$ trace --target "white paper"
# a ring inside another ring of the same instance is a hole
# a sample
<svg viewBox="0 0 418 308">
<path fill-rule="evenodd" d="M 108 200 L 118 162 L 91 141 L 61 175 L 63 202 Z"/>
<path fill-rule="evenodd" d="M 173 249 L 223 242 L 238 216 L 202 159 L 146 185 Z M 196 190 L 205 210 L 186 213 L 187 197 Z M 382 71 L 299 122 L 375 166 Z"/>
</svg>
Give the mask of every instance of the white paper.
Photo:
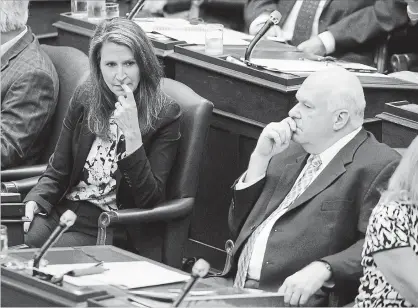
<svg viewBox="0 0 418 308">
<path fill-rule="evenodd" d="M 157 32 L 174 39 L 184 41 L 190 44 L 205 45 L 205 34 L 206 28 L 205 24 L 192 25 L 189 21 L 183 19 L 165 18 L 139 18 L 134 21 L 146 32 Z M 250 43 L 246 39 L 252 38 L 248 34 L 224 28 L 223 35 L 223 45 L 247 46 Z"/>
<path fill-rule="evenodd" d="M 64 281 L 71 284 L 78 286 L 105 285 L 116 285 L 128 288 L 136 288 L 180 282 L 188 280 L 190 276 L 186 274 L 182 274 L 162 267 L 146 261 L 135 261 L 131 262 L 105 262 L 102 266 L 108 270 L 100 274 L 89 275 L 78 277 L 64 276 Z M 81 263 L 77 264 L 69 264 L 49 265 L 42 269 L 48 273 L 58 276 L 71 270 L 83 268 L 95 265 L 95 263 Z"/>
<path fill-rule="evenodd" d="M 364 70 L 372 72 L 376 71 L 376 69 L 372 67 L 358 63 L 344 62 L 320 61 L 316 61 L 305 59 L 298 60 L 282 59 L 254 59 L 254 58 L 250 61 L 255 64 L 263 66 L 267 68 L 275 69 L 280 71 L 292 73 L 307 73 L 314 72 L 326 69 L 332 67 L 341 66 L 347 69 Z"/>
</svg>

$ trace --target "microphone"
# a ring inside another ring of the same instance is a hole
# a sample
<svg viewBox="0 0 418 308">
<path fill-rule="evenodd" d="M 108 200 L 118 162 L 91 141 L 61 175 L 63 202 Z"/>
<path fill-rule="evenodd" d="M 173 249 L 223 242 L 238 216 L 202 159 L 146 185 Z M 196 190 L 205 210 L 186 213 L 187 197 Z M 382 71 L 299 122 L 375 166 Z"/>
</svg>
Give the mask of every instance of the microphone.
<svg viewBox="0 0 418 308">
<path fill-rule="evenodd" d="M 278 25 L 282 17 L 282 16 L 279 11 L 275 10 L 270 14 L 269 18 L 265 23 L 263 26 L 257 33 L 251 41 L 247 47 L 245 53 L 245 57 L 244 57 L 247 64 L 249 62 L 252 51 L 253 50 L 255 46 L 270 28 L 274 25 Z"/>
<path fill-rule="evenodd" d="M 140 10 L 141 10 L 146 0 L 138 0 L 134 7 L 133 8 L 130 12 L 126 14 L 127 19 L 132 20 L 138 12 Z"/>
<path fill-rule="evenodd" d="M 181 304 L 184 299 L 188 294 L 194 285 L 198 280 L 198 279 L 203 277 L 206 276 L 210 268 L 210 266 L 208 262 L 207 262 L 203 259 L 199 259 L 194 265 L 192 269 L 192 273 L 191 278 L 186 284 L 177 298 L 174 302 L 172 307 L 177 307 Z"/>
<path fill-rule="evenodd" d="M 47 251 L 58 239 L 62 234 L 65 231 L 74 224 L 77 217 L 75 213 L 70 210 L 65 211 L 60 218 L 60 220 L 59 224 L 43 245 L 40 249 L 34 256 L 33 267 L 39 269 L 39 265 L 40 261 Z"/>
</svg>

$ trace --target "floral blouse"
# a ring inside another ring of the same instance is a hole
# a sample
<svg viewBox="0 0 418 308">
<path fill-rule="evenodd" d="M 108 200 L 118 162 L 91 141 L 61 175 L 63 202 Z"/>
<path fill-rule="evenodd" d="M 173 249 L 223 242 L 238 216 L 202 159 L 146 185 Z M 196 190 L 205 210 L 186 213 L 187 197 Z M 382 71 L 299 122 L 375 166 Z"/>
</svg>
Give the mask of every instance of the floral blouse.
<svg viewBox="0 0 418 308">
<path fill-rule="evenodd" d="M 118 159 L 123 157 L 126 153 L 119 153 L 121 157 L 118 156 L 117 150 L 117 146 L 122 137 L 121 131 L 111 117 L 110 124 L 109 140 L 98 137 L 94 141 L 83 168 L 80 182 L 70 190 L 66 197 L 69 200 L 76 201 L 83 200 L 88 201 L 106 211 L 117 209 L 116 200 L 116 181 L 115 174 L 118 167 L 117 164 Z"/>
<path fill-rule="evenodd" d="M 380 202 L 374 209 L 371 216 L 367 230 L 362 256 L 362 265 L 364 270 L 364 274 L 360 281 L 359 293 L 356 299 L 356 307 L 409 307 L 413 305 L 401 296 L 401 294 L 391 286 L 377 267 L 373 257 L 373 253 L 384 250 L 410 246 L 417 255 L 418 253 L 418 204 L 402 203 L 393 201 L 388 203 Z"/>
</svg>

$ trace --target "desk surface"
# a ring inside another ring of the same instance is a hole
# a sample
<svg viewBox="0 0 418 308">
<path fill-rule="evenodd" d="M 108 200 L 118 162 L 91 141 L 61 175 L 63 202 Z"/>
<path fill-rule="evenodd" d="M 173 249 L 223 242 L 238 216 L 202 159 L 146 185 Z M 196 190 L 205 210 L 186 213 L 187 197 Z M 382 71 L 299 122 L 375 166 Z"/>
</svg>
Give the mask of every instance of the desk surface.
<svg viewBox="0 0 418 308">
<path fill-rule="evenodd" d="M 238 58 L 243 58 L 245 53 L 246 46 L 224 46 L 224 50 L 223 55 L 217 57 L 215 56 L 206 55 L 204 51 L 204 46 L 194 45 L 182 45 L 174 47 L 175 53 L 169 55 L 176 60 L 195 65 L 203 64 L 208 70 L 212 70 L 218 72 L 221 70 L 226 75 L 230 75 L 236 77 L 240 77 L 244 80 L 253 83 L 257 83 L 284 92 L 295 92 L 303 81 L 305 77 L 294 74 L 281 73 L 245 67 L 225 61 L 225 57 L 229 55 Z M 296 50 L 295 47 L 277 42 L 263 40 L 257 45 L 252 54 L 252 58 L 269 59 L 289 59 L 296 60 L 302 58 L 309 58 L 310 56 Z M 364 88 L 372 88 L 418 90 L 418 84 L 395 78 L 386 76 L 360 75 L 359 78 Z M 260 80 L 253 78 L 258 77 Z"/>
<path fill-rule="evenodd" d="M 106 262 L 117 262 L 146 261 L 168 269 L 182 273 L 181 271 L 118 248 L 113 246 L 86 246 L 82 247 L 53 248 L 46 254 L 45 259 L 51 264 L 86 263 L 98 262 L 98 260 Z M 85 306 L 87 302 L 79 302 L 71 301 L 69 297 L 60 295 L 59 292 L 52 292 L 51 289 L 44 288 L 32 283 L 19 281 L 8 275 L 2 278 L 2 306 L 25 306 L 29 303 L 38 304 L 41 306 L 68 306 L 75 305 L 80 306 Z M 26 249 L 24 250 L 9 251 L 9 256 L 22 260 L 30 260 L 38 249 Z M 87 290 L 104 290 L 109 294 L 122 296 L 124 294 L 123 290 L 110 286 L 91 287 Z M 184 283 L 176 283 L 159 286 L 143 288 L 141 289 L 166 290 L 170 288 L 180 288 Z M 64 282 L 62 289 L 76 293 L 86 292 L 86 288 L 81 288 Z M 206 283 L 201 286 L 209 286 Z"/>
</svg>

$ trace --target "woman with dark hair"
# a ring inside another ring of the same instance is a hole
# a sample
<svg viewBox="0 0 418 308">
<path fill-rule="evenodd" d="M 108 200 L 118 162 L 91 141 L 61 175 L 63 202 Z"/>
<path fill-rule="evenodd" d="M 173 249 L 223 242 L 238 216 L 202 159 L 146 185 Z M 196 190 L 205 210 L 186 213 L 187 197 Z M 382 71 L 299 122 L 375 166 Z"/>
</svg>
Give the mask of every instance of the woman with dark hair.
<svg viewBox="0 0 418 308">
<path fill-rule="evenodd" d="M 364 275 L 360 280 L 359 294 L 356 298 L 356 307 L 407 307 L 418 306 L 418 137 L 416 137 L 405 153 L 399 165 L 389 181 L 388 188 L 382 195 L 378 205 L 373 210 L 367 230 L 363 250 L 362 262 Z"/>
<path fill-rule="evenodd" d="M 91 40 L 89 55 L 91 72 L 89 78 L 77 88 L 72 98 L 55 151 L 51 157 L 47 169 L 37 184 L 26 197 L 26 216 L 33 222 L 23 225 L 26 233 L 25 241 L 29 246 L 38 247 L 42 245 L 57 225 L 61 214 L 69 209 L 77 214 L 77 219 L 74 225 L 67 230 L 56 244 L 57 246 L 92 245 L 96 243 L 98 228 L 98 217 L 103 211 L 116 210 L 123 208 L 149 208 L 157 206 L 164 199 L 166 182 L 175 158 L 180 137 L 180 123 L 181 113 L 179 105 L 164 95 L 159 86 L 164 73 L 143 30 L 134 22 L 120 17 L 104 21 L 98 25 Z M 125 230 L 118 230 L 117 235 L 135 247 L 124 247 L 159 260 L 160 253 L 156 247 L 162 235 L 162 226 L 156 223 L 129 227 Z"/>
</svg>

